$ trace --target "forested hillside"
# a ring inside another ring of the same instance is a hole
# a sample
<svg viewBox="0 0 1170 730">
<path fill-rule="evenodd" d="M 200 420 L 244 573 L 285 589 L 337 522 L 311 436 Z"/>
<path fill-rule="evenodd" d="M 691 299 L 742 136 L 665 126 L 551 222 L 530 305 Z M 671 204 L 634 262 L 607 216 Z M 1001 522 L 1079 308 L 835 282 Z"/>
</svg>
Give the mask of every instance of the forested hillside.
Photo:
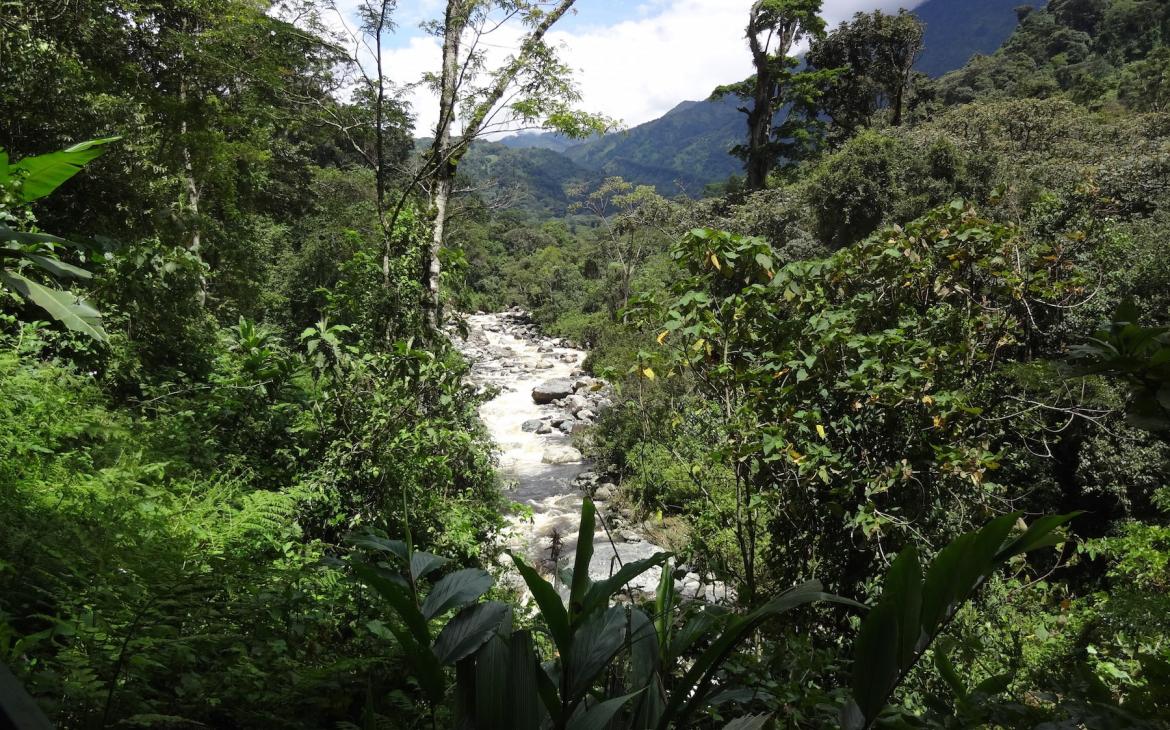
<svg viewBox="0 0 1170 730">
<path fill-rule="evenodd" d="M 412 9 L 388 0 L 363 0 L 342 27 L 329 2 L 18 0 L 0 6 L 0 727 L 22 728 L 727 728 L 1170 728 L 1170 6 L 1161 0 L 1059 0 L 1010 12 L 1010 37 L 988 55 L 959 54 L 958 37 L 980 49 L 1001 31 L 1001 3 L 926 2 L 920 14 L 867 12 L 828 28 L 820 0 L 763 0 L 744 7 L 747 38 L 718 52 L 750 57 L 756 75 L 720 89 L 721 103 L 683 104 L 653 124 L 614 137 L 610 110 L 583 107 L 564 57 L 545 40 L 575 2 L 447 0 L 424 28 L 436 40 L 433 129 L 419 129 L 388 54 Z M 545 129 L 557 151 L 529 138 L 496 142 L 505 127 Z M 505 58 L 479 51 L 502 28 L 520 40 Z M 710 154 L 717 140 L 738 146 L 730 164 Z"/>
</svg>

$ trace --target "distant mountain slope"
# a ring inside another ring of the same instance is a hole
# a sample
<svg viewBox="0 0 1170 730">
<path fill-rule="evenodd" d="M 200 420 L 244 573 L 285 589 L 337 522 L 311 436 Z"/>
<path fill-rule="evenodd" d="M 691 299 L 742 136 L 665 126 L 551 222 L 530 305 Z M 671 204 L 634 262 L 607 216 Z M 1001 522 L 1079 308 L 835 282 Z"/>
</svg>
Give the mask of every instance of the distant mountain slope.
<svg viewBox="0 0 1170 730">
<path fill-rule="evenodd" d="M 742 162 L 728 153 L 746 134 L 745 118 L 737 109 L 741 102 L 733 98 L 717 102 L 684 101 L 660 118 L 625 131 L 597 137 L 581 143 L 554 134 L 531 132 L 476 146 L 465 162 L 464 175 L 473 180 L 493 179 L 505 186 L 522 189 L 526 200 L 519 206 L 537 213 L 561 215 L 571 201 L 565 193 L 566 185 L 618 175 L 634 183 L 653 185 L 664 195 L 700 195 L 708 184 L 722 182 L 742 171 Z M 928 0 L 915 10 L 926 25 L 925 50 L 917 68 L 935 77 L 964 66 L 973 55 L 993 53 L 1010 37 L 1017 24 L 1016 6 L 1044 4 L 1044 0 Z"/>
<path fill-rule="evenodd" d="M 544 149 L 560 152 L 581 143 L 577 140 L 568 138 L 556 133 L 535 131 L 530 131 L 516 134 L 496 141 L 505 146 L 514 149 Z"/>
<path fill-rule="evenodd" d="M 926 25 L 925 50 L 917 65 L 918 70 L 935 77 L 962 67 L 976 54 L 990 54 L 997 50 L 1011 35 L 1018 23 L 1015 8 L 1024 5 L 1044 5 L 1046 0 L 928 0 L 913 11 Z"/>
<path fill-rule="evenodd" d="M 495 142 L 476 142 L 461 164 L 459 170 L 460 176 L 476 185 L 488 182 L 501 191 L 518 193 L 519 199 L 512 208 L 526 210 L 539 216 L 550 215 L 562 216 L 573 201 L 566 191 L 567 187 L 596 179 L 599 173 L 581 167 L 564 155 L 553 150 L 534 147 L 514 148 Z"/>
<path fill-rule="evenodd" d="M 719 102 L 685 101 L 660 118 L 623 132 L 606 135 L 566 149 L 564 153 L 582 167 L 597 170 L 608 176 L 619 175 L 632 182 L 655 185 L 663 193 L 669 195 L 684 192 L 693 195 L 700 193 L 707 183 L 722 181 L 741 170 L 741 162 L 729 154 L 729 150 L 744 137 L 744 116 L 737 111 L 738 101 L 727 100 Z"/>
</svg>

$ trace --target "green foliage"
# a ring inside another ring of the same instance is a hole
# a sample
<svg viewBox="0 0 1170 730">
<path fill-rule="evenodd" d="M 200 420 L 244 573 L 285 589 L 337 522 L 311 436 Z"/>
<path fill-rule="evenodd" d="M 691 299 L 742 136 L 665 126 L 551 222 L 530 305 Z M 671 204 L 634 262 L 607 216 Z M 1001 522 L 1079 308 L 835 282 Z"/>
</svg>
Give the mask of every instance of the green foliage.
<svg viewBox="0 0 1170 730">
<path fill-rule="evenodd" d="M 886 577 L 881 602 L 865 617 L 856 640 L 852 700 L 842 712 L 842 727 L 851 729 L 872 727 L 893 692 L 965 602 L 1000 567 L 1016 556 L 1059 542 L 1062 538 L 1053 531 L 1077 515 L 1041 518 L 1014 539 L 1007 539 L 1019 515 L 1007 515 L 993 521 L 977 532 L 967 533 L 940 551 L 923 575 L 916 547 L 905 548 L 893 562 Z M 983 682 L 971 692 L 986 695 L 996 693 L 995 687 L 1011 680 L 1000 677 Z M 943 658 L 938 665 L 945 679 L 953 688 L 962 686 Z M 959 700 L 967 699 L 967 690 L 961 688 Z"/>
<path fill-rule="evenodd" d="M 82 143 L 56 153 L 25 158 L 10 165 L 8 154 L 0 148 L 0 257 L 6 261 L 0 268 L 0 280 L 6 288 L 38 307 L 70 329 L 100 341 L 106 338 L 99 313 L 79 296 L 46 285 L 26 275 L 28 268 L 38 268 L 57 280 L 66 279 L 83 280 L 92 278 L 90 272 L 59 259 L 55 248 L 78 246 L 58 237 L 36 232 L 18 232 L 9 227 L 8 222 L 25 220 L 26 224 L 31 217 L 24 209 L 31 203 L 49 195 L 79 172 L 84 165 L 102 154 L 102 146 L 118 138 L 110 138 Z"/>
</svg>

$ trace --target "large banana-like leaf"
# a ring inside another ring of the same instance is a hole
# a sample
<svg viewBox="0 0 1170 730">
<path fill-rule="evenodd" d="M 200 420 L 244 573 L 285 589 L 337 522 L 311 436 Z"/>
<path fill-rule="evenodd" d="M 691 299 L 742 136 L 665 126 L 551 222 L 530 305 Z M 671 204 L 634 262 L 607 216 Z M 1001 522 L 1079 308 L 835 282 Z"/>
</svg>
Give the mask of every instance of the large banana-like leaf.
<svg viewBox="0 0 1170 730">
<path fill-rule="evenodd" d="M 476 600 L 490 589 L 493 581 L 488 572 L 478 569 L 471 568 L 461 570 L 446 576 L 436 583 L 422 605 L 421 610 L 424 617 L 429 620 L 449 610 L 462 607 Z"/>
<path fill-rule="evenodd" d="M 527 565 L 518 555 L 510 554 L 514 563 L 527 585 L 535 600 L 551 636 L 563 660 L 568 658 L 571 653 L 572 636 L 568 614 L 555 588 L 541 577 L 535 569 Z"/>
<path fill-rule="evenodd" d="M 851 701 L 841 710 L 841 725 L 848 730 L 863 730 L 872 726 L 898 685 L 940 633 L 954 614 L 991 575 L 1011 557 L 1053 544 L 1060 540 L 1055 531 L 1077 514 L 1047 517 L 1038 520 L 1020 536 L 1009 541 L 1008 536 L 1021 515 L 1013 514 L 995 519 L 980 530 L 962 535 L 940 551 L 923 577 L 916 549 L 912 546 L 905 549 L 892 564 L 884 584 L 880 602 L 864 619 L 855 643 Z"/>
<path fill-rule="evenodd" d="M 583 604 L 592 583 L 589 577 L 589 568 L 593 555 L 593 540 L 596 527 L 596 516 L 595 507 L 591 499 L 586 498 L 583 503 L 578 539 L 575 551 L 574 567 L 570 592 L 569 610 L 570 622 L 574 624 L 586 613 Z"/>
<path fill-rule="evenodd" d="M 0 281 L 25 298 L 44 310 L 55 319 L 70 329 L 89 336 L 98 341 L 106 342 L 106 334 L 101 324 L 100 314 L 78 297 L 68 292 L 49 288 L 18 273 L 0 269 Z"/>
<path fill-rule="evenodd" d="M 42 269 L 59 278 L 91 279 L 92 275 L 90 272 L 57 259 L 35 254 L 28 254 L 24 257 Z"/>
<path fill-rule="evenodd" d="M 588 707 L 583 703 L 570 719 L 567 725 L 567 730 L 604 730 L 613 718 L 627 702 L 640 693 L 635 692 L 626 695 L 610 699 Z"/>
<path fill-rule="evenodd" d="M 571 700 L 584 695 L 625 645 L 627 627 L 626 608 L 615 606 L 603 612 L 594 613 L 574 631 L 572 652 L 565 666 L 568 676 L 567 687 Z"/>
<path fill-rule="evenodd" d="M 32 202 L 47 196 L 78 173 L 84 165 L 100 156 L 104 151 L 103 146 L 121 138 L 111 137 L 81 143 L 65 150 L 23 159 L 11 166 L 11 170 L 23 173 L 23 181 L 21 187 L 21 196 L 25 203 Z"/>
<path fill-rule="evenodd" d="M 618 572 L 608 579 L 594 583 L 588 587 L 583 598 L 580 611 L 581 615 L 587 615 L 593 611 L 608 604 L 609 600 L 624 585 L 654 567 L 664 564 L 670 557 L 670 553 L 659 553 L 651 557 L 624 565 Z M 574 575 L 574 584 L 577 579 Z"/>
<path fill-rule="evenodd" d="M 48 234 L 42 233 L 32 233 L 17 231 L 0 222 L 0 242 L 13 242 L 25 245 L 42 243 L 46 243 L 60 245 L 76 245 L 62 238 Z"/>
<path fill-rule="evenodd" d="M 433 646 L 433 651 L 441 663 L 451 665 L 460 661 L 476 652 L 496 634 L 510 612 L 510 607 L 506 604 L 498 602 L 487 602 L 473 605 L 463 610 L 443 628 Z"/>
</svg>

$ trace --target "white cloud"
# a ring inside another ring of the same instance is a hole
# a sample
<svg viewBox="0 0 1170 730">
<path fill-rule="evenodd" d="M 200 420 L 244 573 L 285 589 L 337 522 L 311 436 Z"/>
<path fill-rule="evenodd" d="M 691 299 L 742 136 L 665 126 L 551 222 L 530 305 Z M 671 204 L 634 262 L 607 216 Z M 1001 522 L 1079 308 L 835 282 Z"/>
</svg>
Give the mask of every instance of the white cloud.
<svg viewBox="0 0 1170 730">
<path fill-rule="evenodd" d="M 752 0 L 653 0 L 629 7 L 629 20 L 605 24 L 590 23 L 590 0 L 581 0 L 574 30 L 553 30 L 548 39 L 562 49 L 562 58 L 575 70 L 585 109 L 617 118 L 631 126 L 655 119 L 684 100 L 705 99 L 716 86 L 746 77 L 752 71 L 743 33 Z M 418 0 L 402 19 L 401 34 L 411 34 L 408 41 L 391 50 L 384 61 L 389 76 L 399 83 L 410 83 L 439 68 L 441 47 L 436 39 L 414 31 L 426 11 L 439 11 L 440 0 Z M 824 14 L 832 27 L 857 11 L 877 9 L 894 10 L 901 6 L 917 6 L 922 0 L 826 0 Z M 428 90 L 418 87 L 409 97 L 417 117 L 417 134 L 428 134 L 437 120 L 437 104 Z M 492 39 L 493 52 L 503 55 L 518 41 L 517 29 Z"/>
</svg>

